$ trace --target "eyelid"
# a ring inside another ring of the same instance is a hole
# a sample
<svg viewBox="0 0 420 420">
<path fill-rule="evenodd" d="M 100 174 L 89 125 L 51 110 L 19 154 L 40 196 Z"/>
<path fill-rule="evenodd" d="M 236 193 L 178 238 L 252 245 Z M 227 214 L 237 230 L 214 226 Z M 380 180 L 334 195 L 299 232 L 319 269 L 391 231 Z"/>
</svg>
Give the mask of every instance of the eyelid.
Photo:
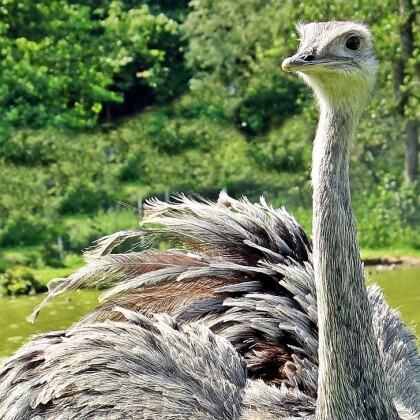
<svg viewBox="0 0 420 420">
<path fill-rule="evenodd" d="M 359 38 L 360 41 L 362 41 L 362 36 L 356 33 L 351 33 L 344 37 L 344 42 L 347 42 L 350 38 L 355 37 Z"/>
</svg>

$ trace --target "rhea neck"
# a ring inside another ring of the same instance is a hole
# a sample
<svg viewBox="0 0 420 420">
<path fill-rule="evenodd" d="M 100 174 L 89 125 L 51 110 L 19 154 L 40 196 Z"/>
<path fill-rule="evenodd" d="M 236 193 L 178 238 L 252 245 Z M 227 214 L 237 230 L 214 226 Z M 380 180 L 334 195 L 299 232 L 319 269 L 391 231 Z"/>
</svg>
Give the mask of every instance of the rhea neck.
<svg viewBox="0 0 420 420">
<path fill-rule="evenodd" d="M 313 250 L 319 321 L 319 364 L 318 393 L 316 420 L 378 420 L 399 418 L 393 404 L 385 382 L 385 377 L 372 327 L 372 318 L 365 283 L 363 266 L 360 258 L 350 194 L 349 173 L 350 150 L 363 108 L 368 98 L 363 99 L 363 104 L 346 95 L 326 96 L 322 93 L 322 86 L 316 84 L 314 89 L 320 106 L 320 119 L 313 150 Z"/>
</svg>

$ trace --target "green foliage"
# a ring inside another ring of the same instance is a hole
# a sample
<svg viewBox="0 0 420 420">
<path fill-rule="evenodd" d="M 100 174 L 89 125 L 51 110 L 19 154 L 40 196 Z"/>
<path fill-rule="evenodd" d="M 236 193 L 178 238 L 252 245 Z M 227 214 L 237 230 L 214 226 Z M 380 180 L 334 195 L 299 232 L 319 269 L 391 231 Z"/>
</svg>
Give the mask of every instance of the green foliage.
<svg viewBox="0 0 420 420">
<path fill-rule="evenodd" d="M 114 88 L 123 93 L 127 92 L 139 83 L 135 78 L 143 80 L 153 89 L 158 99 L 167 100 L 179 94 L 185 87 L 188 76 L 183 63 L 181 50 L 182 44 L 179 23 L 162 13 L 151 13 L 147 4 L 126 11 L 122 2 L 112 2 L 109 7 L 108 16 L 102 23 L 104 30 L 104 43 L 112 46 L 108 53 L 112 62 L 114 74 L 118 74 L 119 78 L 115 79 Z"/>
<path fill-rule="evenodd" d="M 295 117 L 289 119 L 280 129 L 272 130 L 268 135 L 256 137 L 253 141 L 252 155 L 258 165 L 267 170 L 297 173 L 309 169 L 310 159 L 310 148 L 311 137 L 310 133 L 314 132 L 313 128 L 300 118 Z M 302 137 L 302 132 L 310 134 L 305 137 Z"/>
<path fill-rule="evenodd" d="M 293 31 L 291 23 L 284 17 L 291 5 L 285 3 L 280 9 L 275 1 L 248 0 L 237 2 L 222 0 L 217 2 L 207 1 L 191 1 L 192 9 L 183 26 L 189 41 L 189 48 L 186 56 L 187 62 L 195 73 L 192 86 L 194 90 L 201 93 L 215 86 L 215 76 L 221 85 L 218 90 L 218 95 L 225 97 L 225 107 L 230 106 L 236 123 L 245 132 L 252 135 L 266 132 L 272 123 L 285 119 L 289 115 L 299 111 L 298 97 L 302 95 L 301 90 L 302 85 L 279 71 L 281 62 L 279 57 L 286 57 L 291 46 L 290 35 Z"/>
<path fill-rule="evenodd" d="M 112 70 L 101 52 L 101 47 L 92 41 L 99 24 L 90 19 L 90 9 L 81 5 L 70 5 L 64 1 L 44 2 L 36 3 L 33 8 L 38 16 L 37 26 L 30 31 L 20 27 L 13 31 L 13 26 L 7 26 L 1 40 L 3 57 L 0 63 L 0 79 L 2 90 L 0 106 L 2 110 L 2 125 L 17 127 L 28 127 L 40 128 L 46 125 L 74 127 L 85 127 L 94 124 L 99 105 L 106 100 L 118 100 L 118 95 L 107 89 L 112 83 Z M 9 15 L 13 8 L 15 2 L 8 2 L 2 10 Z M 17 7 L 18 15 L 25 13 L 25 9 Z"/>
<path fill-rule="evenodd" d="M 59 214 L 74 213 L 93 213 L 104 207 L 113 206 L 117 181 L 115 175 L 116 168 L 115 155 L 111 144 L 100 137 L 88 135 L 81 135 L 76 138 L 50 131 L 32 132 L 17 132 L 7 143 L 4 157 L 7 162 L 0 166 L 0 219 L 0 245 L 7 246 L 45 242 L 57 235 L 61 229 L 58 224 Z"/>
<path fill-rule="evenodd" d="M 152 13 L 146 4 L 128 9 L 124 2 L 104 2 L 104 8 L 94 9 L 88 6 L 63 0 L 45 1 L 35 3 L 8 1 L 3 4 L 0 12 L 6 19 L 0 29 L 0 46 L 2 58 L 0 62 L 0 94 L 1 124 L 3 136 L 7 135 L 13 127 L 25 127 L 40 128 L 50 126 L 82 129 L 96 125 L 104 105 L 114 102 L 122 102 L 126 94 L 134 90 L 141 98 L 141 92 L 148 88 L 160 98 L 169 99 L 184 89 L 188 74 L 184 69 L 181 50 L 182 41 L 178 22 L 161 13 Z M 98 15 L 102 15 L 104 19 L 98 19 Z"/>
<path fill-rule="evenodd" d="M 396 181 L 386 176 L 381 182 L 376 185 L 373 190 L 365 191 L 360 192 L 356 202 L 356 213 L 357 217 L 359 238 L 361 245 L 373 249 L 382 248 L 398 248 L 407 244 L 412 247 L 418 249 L 420 244 L 420 232 L 416 230 L 413 218 L 416 218 L 417 197 L 415 193 L 412 189 L 401 186 Z"/>
<path fill-rule="evenodd" d="M 33 294 L 45 291 L 46 287 L 42 285 L 26 267 L 17 266 L 9 269 L 0 275 L 0 296 L 16 295 L 25 294 Z"/>
<path fill-rule="evenodd" d="M 49 236 L 48 232 L 53 230 L 55 215 L 55 209 L 54 204 L 49 198 L 49 193 L 46 185 L 47 177 L 42 173 L 33 168 L 18 167 L 13 165 L 0 165 L 0 215 L 0 246 L 8 246 L 25 243 L 27 245 L 41 242 Z"/>
<path fill-rule="evenodd" d="M 234 83 L 235 87 L 241 89 L 241 83 L 251 78 L 254 72 L 264 65 L 265 59 L 269 62 L 287 49 L 287 42 L 292 32 L 293 24 L 287 19 L 287 13 L 290 9 L 290 5 L 285 3 L 280 8 L 277 1 L 247 0 L 236 2 L 225 0 L 214 1 L 208 0 L 197 0 L 190 3 L 192 9 L 184 24 L 184 29 L 189 42 L 189 49 L 186 57 L 190 66 L 200 71 L 216 74 L 225 82 Z"/>
<path fill-rule="evenodd" d="M 139 218 L 136 210 L 124 208 L 119 208 L 109 211 L 101 211 L 96 214 L 89 217 L 82 216 L 64 219 L 63 239 L 65 252 L 73 251 L 79 253 L 90 246 L 95 240 L 112 233 L 125 229 L 138 227 Z M 56 248 L 55 256 L 59 252 Z"/>
<path fill-rule="evenodd" d="M 23 247 L 15 247 L 3 248 L 0 254 L 0 272 L 5 272 L 8 267 L 13 266 L 17 266 L 34 267 L 37 263 L 40 249 L 40 245 L 32 246 L 27 245 Z"/>
<path fill-rule="evenodd" d="M 301 82 L 280 70 L 282 59 L 294 51 L 297 45 L 292 22 L 336 18 L 368 21 L 373 31 L 381 66 L 375 98 L 363 119 L 352 157 L 352 188 L 362 247 L 420 247 L 418 187 L 403 188 L 404 130 L 408 119 L 418 119 L 419 31 L 414 31 L 412 58 L 404 60 L 401 30 L 405 22 L 395 1 L 350 3 L 343 0 L 304 2 L 245 0 L 236 1 L 184 0 L 104 0 L 0 1 L 0 247 L 37 244 L 38 248 L 29 256 L 0 259 L 0 271 L 6 271 L 11 264 L 32 266 L 63 265 L 68 256 L 85 248 L 99 236 L 137 224 L 135 212 L 115 210 L 117 201 L 124 201 L 136 208 L 138 200 L 168 192 L 198 193 L 214 199 L 222 187 L 235 196 L 246 195 L 255 200 L 262 194 L 277 205 L 285 205 L 309 230 L 311 197 L 309 178 L 311 145 L 317 112 Z M 403 82 L 396 85 L 396 69 L 404 61 Z M 63 249 L 56 243 L 59 236 L 63 241 Z"/>
<path fill-rule="evenodd" d="M 235 113 L 235 120 L 240 129 L 246 133 L 252 135 L 262 134 L 268 131 L 274 120 L 277 124 L 283 121 L 291 115 L 296 114 L 298 110 L 297 98 L 300 93 L 302 87 L 300 83 L 294 82 L 295 81 L 286 83 L 285 78 L 273 77 L 270 83 L 264 83 L 267 87 L 261 86 L 262 82 L 255 86 L 249 85 L 245 97 L 238 106 Z M 267 78 L 262 80 L 267 82 Z"/>
</svg>

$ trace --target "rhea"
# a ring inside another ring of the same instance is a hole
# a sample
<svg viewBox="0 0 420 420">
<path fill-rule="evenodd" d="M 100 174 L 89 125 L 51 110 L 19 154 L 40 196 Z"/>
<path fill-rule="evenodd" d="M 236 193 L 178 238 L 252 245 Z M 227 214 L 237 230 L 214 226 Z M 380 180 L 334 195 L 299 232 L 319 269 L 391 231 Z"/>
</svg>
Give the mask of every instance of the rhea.
<svg viewBox="0 0 420 420">
<path fill-rule="evenodd" d="M 245 199 L 235 200 L 222 193 L 218 202 L 198 201 L 182 196 L 172 203 L 150 201 L 149 214 L 142 228 L 123 231 L 103 238 L 87 256 L 87 265 L 66 278 L 52 282 L 49 295 L 35 313 L 52 297 L 74 288 L 90 285 L 113 286 L 102 295 L 103 303 L 68 330 L 36 336 L 0 366 L 0 419 L 180 419 L 282 419 L 351 420 L 420 419 L 420 360 L 413 332 L 406 328 L 397 312 L 389 308 L 377 286 L 366 289 L 362 263 L 360 259 L 349 186 L 349 158 L 360 117 L 373 92 L 377 66 L 371 34 L 366 26 L 358 23 L 330 21 L 298 25 L 300 45 L 296 54 L 283 62 L 282 69 L 299 75 L 311 87 L 318 102 L 320 117 L 313 149 L 313 251 L 305 233 L 284 209 L 274 210 L 262 198 L 260 204 L 251 204 Z M 141 238 L 141 244 L 150 244 L 155 237 L 177 243 L 177 247 L 163 251 L 147 249 L 118 254 L 111 252 L 126 239 Z"/>
</svg>

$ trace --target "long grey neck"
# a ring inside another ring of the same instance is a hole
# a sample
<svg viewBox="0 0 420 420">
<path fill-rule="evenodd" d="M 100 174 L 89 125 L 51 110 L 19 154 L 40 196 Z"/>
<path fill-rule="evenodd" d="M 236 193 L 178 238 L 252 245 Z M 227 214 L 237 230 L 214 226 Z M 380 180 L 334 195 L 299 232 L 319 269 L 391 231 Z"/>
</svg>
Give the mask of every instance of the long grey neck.
<svg viewBox="0 0 420 420">
<path fill-rule="evenodd" d="M 363 266 L 360 259 L 350 193 L 349 176 L 349 165 L 350 147 L 361 115 L 348 116 L 345 112 L 333 111 L 329 106 L 321 104 L 321 115 L 313 152 L 313 230 L 314 264 L 319 316 L 319 364 L 318 395 L 316 413 L 316 420 L 390 420 L 399 419 L 386 385 L 384 373 L 373 332 L 372 319 L 365 283 Z"/>
</svg>

